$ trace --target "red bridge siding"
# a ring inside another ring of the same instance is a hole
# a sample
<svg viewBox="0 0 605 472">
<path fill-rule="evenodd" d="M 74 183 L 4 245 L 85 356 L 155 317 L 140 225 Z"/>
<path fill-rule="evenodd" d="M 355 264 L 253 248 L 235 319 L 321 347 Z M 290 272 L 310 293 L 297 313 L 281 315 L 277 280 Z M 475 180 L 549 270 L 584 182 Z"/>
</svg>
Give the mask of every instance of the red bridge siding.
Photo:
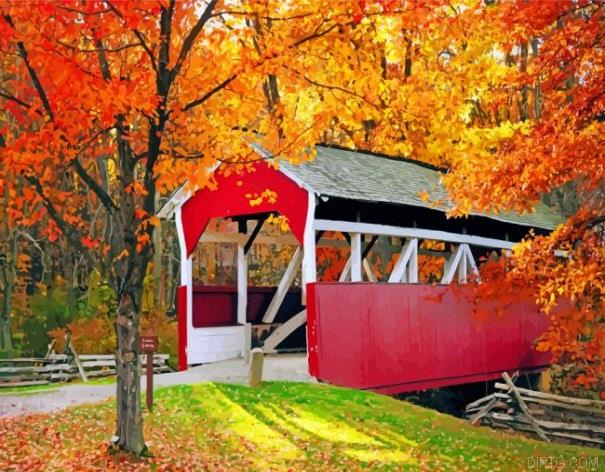
<svg viewBox="0 0 605 472">
<path fill-rule="evenodd" d="M 482 320 L 472 313 L 472 305 L 450 286 L 429 286 L 406 284 L 332 283 L 318 283 L 308 285 L 308 350 L 310 374 L 321 380 L 338 385 L 387 393 L 397 393 L 493 379 L 499 377 L 502 372 L 542 367 L 548 364 L 550 357 L 533 349 L 534 340 L 546 329 L 547 319 L 531 304 L 519 303 L 509 306 L 505 316 L 494 315 Z"/>
<path fill-rule="evenodd" d="M 237 287 L 231 286 L 209 286 L 195 285 L 192 289 L 193 297 L 192 308 L 192 324 L 194 328 L 199 328 L 221 326 L 232 326 L 237 325 Z M 270 303 L 273 296 L 277 289 L 276 287 L 247 287 L 247 309 L 246 318 L 249 323 L 260 323 L 263 316 Z M 302 309 L 300 305 L 300 289 L 293 288 L 289 290 L 285 300 L 276 317 L 276 322 L 282 322 Z"/>
<path fill-rule="evenodd" d="M 187 369 L 188 362 L 187 361 L 187 331 L 188 327 L 187 312 L 187 286 L 180 285 L 177 289 L 177 308 L 178 330 L 178 370 L 183 371 Z"/>
</svg>

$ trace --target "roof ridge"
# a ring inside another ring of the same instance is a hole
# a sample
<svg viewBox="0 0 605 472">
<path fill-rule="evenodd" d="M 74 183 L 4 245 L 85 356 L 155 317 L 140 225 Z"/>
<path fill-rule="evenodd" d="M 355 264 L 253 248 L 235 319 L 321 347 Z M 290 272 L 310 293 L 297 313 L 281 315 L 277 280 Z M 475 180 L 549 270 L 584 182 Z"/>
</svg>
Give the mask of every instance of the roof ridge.
<svg viewBox="0 0 605 472">
<path fill-rule="evenodd" d="M 378 157 L 389 160 L 408 163 L 443 173 L 447 173 L 448 169 L 446 168 L 427 163 L 407 157 L 390 155 L 362 149 L 355 149 L 333 144 L 323 143 L 317 143 L 316 146 L 352 152 L 356 154 L 362 154 L 375 157 Z"/>
</svg>

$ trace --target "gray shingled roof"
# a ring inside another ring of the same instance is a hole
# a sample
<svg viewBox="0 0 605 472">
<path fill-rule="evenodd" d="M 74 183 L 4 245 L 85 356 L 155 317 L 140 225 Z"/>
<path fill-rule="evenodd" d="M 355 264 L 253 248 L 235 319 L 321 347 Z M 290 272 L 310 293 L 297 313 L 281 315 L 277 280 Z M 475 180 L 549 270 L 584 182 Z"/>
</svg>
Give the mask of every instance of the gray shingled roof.
<svg viewBox="0 0 605 472">
<path fill-rule="evenodd" d="M 428 208 L 445 212 L 453 206 L 439 180 L 440 172 L 431 168 L 408 161 L 382 157 L 366 153 L 323 146 L 317 146 L 316 158 L 312 161 L 297 165 L 281 160 L 280 165 L 284 172 L 302 183 L 317 194 L 353 200 L 375 202 L 384 202 Z M 534 212 L 525 214 L 507 213 L 491 214 L 471 213 L 508 223 L 537 228 L 552 230 L 562 221 L 562 217 L 543 203 L 538 203 Z M 419 196 L 426 191 L 430 197 L 426 202 Z M 435 202 L 441 202 L 436 207 Z"/>
</svg>

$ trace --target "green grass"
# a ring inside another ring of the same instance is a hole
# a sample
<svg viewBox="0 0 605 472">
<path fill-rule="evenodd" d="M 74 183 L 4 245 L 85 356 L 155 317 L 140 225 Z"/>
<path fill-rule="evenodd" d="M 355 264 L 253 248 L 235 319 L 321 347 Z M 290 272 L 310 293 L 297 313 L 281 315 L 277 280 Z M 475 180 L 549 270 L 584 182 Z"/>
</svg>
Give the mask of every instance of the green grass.
<svg viewBox="0 0 605 472">
<path fill-rule="evenodd" d="M 549 444 L 470 425 L 464 421 L 411 404 L 371 393 L 322 385 L 282 382 L 267 382 L 257 389 L 233 385 L 209 383 L 161 388 L 155 392 L 154 413 L 145 413 L 145 435 L 154 458 L 137 460 L 118 455 L 109 459 L 145 470 L 157 470 L 169 464 L 169 470 L 330 470 L 436 470 L 467 471 L 525 470 L 539 457 L 555 457 L 569 471 L 581 456 L 589 457 L 594 470 L 605 470 L 605 451 L 559 444 Z M 52 436 L 53 459 L 58 464 L 56 470 L 70 469 L 74 455 L 81 465 L 107 465 L 107 449 L 98 447 L 113 433 L 114 402 L 100 404 L 78 407 L 56 415 L 39 415 L 35 417 L 36 427 L 45 434 L 31 437 L 26 441 L 35 443 L 36 455 L 46 450 L 45 437 Z M 24 424 L 21 433 L 17 424 L 17 430 L 4 434 L 6 448 L 20 448 L 17 453 L 28 454 L 23 448 L 23 431 L 32 431 Z"/>
</svg>

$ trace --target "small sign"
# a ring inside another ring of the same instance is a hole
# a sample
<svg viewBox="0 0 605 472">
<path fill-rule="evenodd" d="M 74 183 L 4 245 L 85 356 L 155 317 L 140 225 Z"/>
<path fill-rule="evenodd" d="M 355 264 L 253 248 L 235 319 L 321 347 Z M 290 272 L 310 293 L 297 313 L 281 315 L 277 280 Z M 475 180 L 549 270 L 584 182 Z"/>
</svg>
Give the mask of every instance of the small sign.
<svg viewBox="0 0 605 472">
<path fill-rule="evenodd" d="M 147 352 L 153 352 L 157 351 L 158 345 L 158 336 L 141 336 L 139 342 L 139 347 L 140 351 Z"/>
<path fill-rule="evenodd" d="M 146 375 L 147 379 L 146 386 L 147 384 L 146 393 L 146 402 L 148 410 L 151 412 L 153 408 L 153 353 L 157 351 L 158 345 L 158 337 L 151 335 L 144 335 L 139 338 L 139 350 L 146 353 Z"/>
</svg>

